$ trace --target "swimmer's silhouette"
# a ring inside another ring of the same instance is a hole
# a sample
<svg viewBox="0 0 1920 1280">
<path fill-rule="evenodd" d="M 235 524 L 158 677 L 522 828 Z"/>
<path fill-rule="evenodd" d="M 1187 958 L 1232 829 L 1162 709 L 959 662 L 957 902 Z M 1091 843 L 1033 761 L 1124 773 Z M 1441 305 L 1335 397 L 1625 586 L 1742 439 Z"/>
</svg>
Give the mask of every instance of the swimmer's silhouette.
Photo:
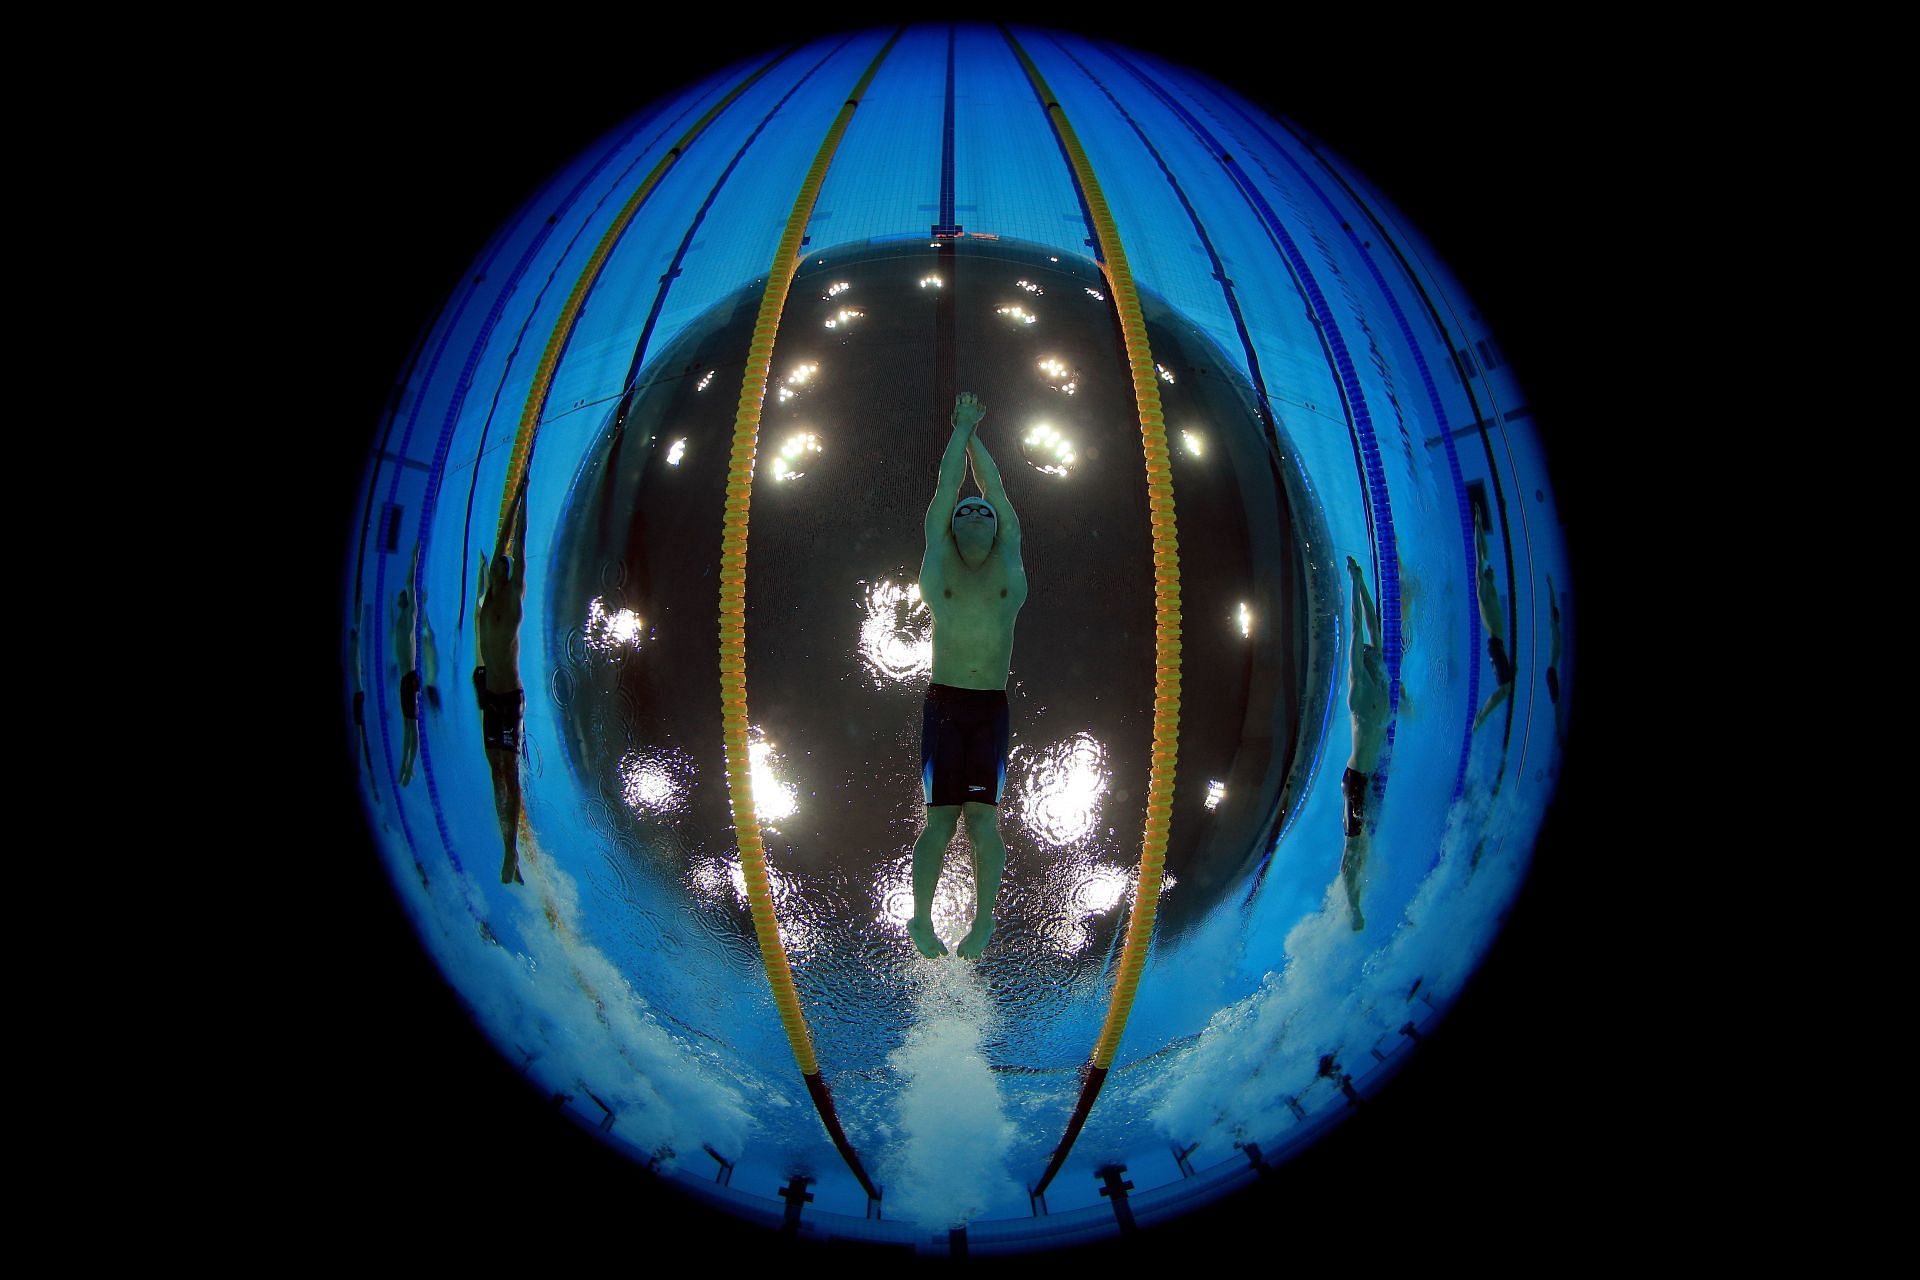
<svg viewBox="0 0 1920 1280">
<path fill-rule="evenodd" d="M 1357 560 L 1347 557 L 1353 603 L 1349 672 L 1349 701 L 1353 746 L 1342 780 L 1344 804 L 1344 839 L 1341 872 L 1352 913 L 1352 928 L 1357 931 L 1365 925 L 1360 905 L 1361 878 L 1370 850 L 1369 790 L 1384 747 L 1390 705 L 1389 684 L 1382 651 L 1383 634 L 1378 606 L 1368 592 Z"/>
<path fill-rule="evenodd" d="M 356 621 L 349 629 L 349 643 L 352 656 L 351 673 L 352 686 L 353 718 L 358 733 L 364 761 L 375 801 L 379 801 L 379 791 L 366 731 L 364 707 L 365 701 L 360 623 Z M 369 604 L 363 612 L 368 632 L 372 635 L 373 607 Z"/>
<path fill-rule="evenodd" d="M 975 432 L 985 411 L 971 392 L 959 394 L 952 415 L 953 432 L 941 463 L 936 492 L 925 518 L 926 548 L 919 579 L 920 592 L 933 614 L 932 680 L 923 708 L 922 773 L 926 823 L 915 844 L 913 859 L 914 912 L 908 931 L 916 947 L 929 959 L 946 953 L 933 928 L 930 911 L 947 847 L 963 817 L 975 861 L 976 909 L 972 927 L 955 948 L 963 958 L 979 958 L 993 933 L 993 913 L 1006 855 L 997 824 L 1011 729 L 1006 695 L 1016 618 L 1028 595 L 1019 521 L 1005 492 L 998 469 Z M 959 497 L 969 460 L 982 497 Z"/>
<path fill-rule="evenodd" d="M 478 602 L 474 613 L 478 664 L 472 677 L 483 720 L 483 741 L 492 777 L 496 810 L 505 851 L 501 871 L 501 883 L 524 883 L 518 869 L 517 838 L 521 801 L 519 761 L 524 695 L 518 676 L 519 636 L 526 580 L 527 492 L 524 478 L 516 498 L 511 541 L 497 544 L 491 565 L 481 553 Z"/>
<path fill-rule="evenodd" d="M 1476 731 L 1500 703 L 1510 695 L 1515 674 L 1515 666 L 1505 646 L 1503 614 L 1495 574 L 1489 559 L 1485 518 L 1479 504 L 1473 505 L 1477 567 L 1477 603 L 1487 636 L 1488 653 L 1495 670 L 1498 684 L 1494 692 L 1486 699 L 1474 720 L 1473 726 Z"/>
<path fill-rule="evenodd" d="M 1562 653 L 1562 633 L 1559 597 L 1549 573 L 1546 577 L 1549 592 L 1550 618 L 1550 643 L 1548 664 L 1546 670 L 1546 681 L 1554 710 L 1556 738 L 1564 741 L 1559 670 Z"/>
<path fill-rule="evenodd" d="M 407 585 L 397 592 L 392 635 L 395 659 L 401 673 L 400 702 L 404 727 L 404 743 L 398 783 L 403 787 L 410 784 L 419 749 L 418 725 L 420 682 L 415 641 L 415 611 L 410 590 L 417 577 L 420 548 L 416 542 Z"/>
<path fill-rule="evenodd" d="M 425 588 L 420 580 L 417 568 L 419 548 L 416 543 L 416 567 L 414 582 L 420 634 L 419 665 L 421 676 L 421 691 L 430 709 L 437 713 L 442 709 L 438 685 L 439 667 L 437 649 L 429 615 Z"/>
</svg>

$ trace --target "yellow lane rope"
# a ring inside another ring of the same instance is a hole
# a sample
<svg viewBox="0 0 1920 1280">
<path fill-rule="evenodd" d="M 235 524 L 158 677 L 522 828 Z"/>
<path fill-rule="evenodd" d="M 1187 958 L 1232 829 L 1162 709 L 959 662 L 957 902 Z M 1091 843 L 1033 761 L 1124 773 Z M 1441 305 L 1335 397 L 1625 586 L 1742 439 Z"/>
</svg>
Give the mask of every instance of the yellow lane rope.
<svg viewBox="0 0 1920 1280">
<path fill-rule="evenodd" d="M 794 205 L 772 263 L 754 329 L 738 404 L 727 484 L 721 554 L 719 640 L 722 723 L 731 807 L 754 925 L 770 986 L 794 1055 L 804 1075 L 818 1076 L 819 1068 L 775 918 L 764 850 L 752 796 L 746 691 L 745 587 L 748 523 L 757 436 L 779 322 L 793 277 L 799 267 L 804 232 L 833 156 L 859 102 L 901 34 L 897 29 L 872 61 L 842 107 L 821 146 Z"/>
<path fill-rule="evenodd" d="M 715 118 L 787 56 L 783 50 L 749 75 L 698 119 L 660 160 L 631 196 L 603 235 L 575 283 L 556 322 L 535 373 L 510 456 L 497 525 L 497 545 L 503 545 L 510 532 L 513 506 L 542 417 L 556 368 L 573 331 L 584 302 L 629 224 L 664 176 Z"/>
<path fill-rule="evenodd" d="M 1114 302 L 1119 312 L 1141 425 L 1149 501 L 1155 583 L 1155 681 L 1152 758 L 1139 876 L 1126 937 L 1106 1018 L 1090 1060 L 1103 1073 L 1116 1055 L 1145 964 L 1162 884 L 1177 759 L 1180 705 L 1181 623 L 1178 552 L 1170 458 L 1156 372 L 1138 295 L 1112 215 L 1085 152 L 1040 71 L 1009 30 L 1004 32 L 1040 97 L 1070 159 L 1089 208 L 1103 256 Z"/>
</svg>

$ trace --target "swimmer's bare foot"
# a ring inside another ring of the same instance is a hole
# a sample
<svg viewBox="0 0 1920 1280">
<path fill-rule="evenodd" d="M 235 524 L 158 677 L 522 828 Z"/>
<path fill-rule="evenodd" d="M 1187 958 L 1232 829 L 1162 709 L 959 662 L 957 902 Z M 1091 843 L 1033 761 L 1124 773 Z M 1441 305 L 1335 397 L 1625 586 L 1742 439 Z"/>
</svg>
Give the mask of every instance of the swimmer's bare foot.
<svg viewBox="0 0 1920 1280">
<path fill-rule="evenodd" d="M 956 946 L 957 955 L 970 960 L 978 959 L 984 951 L 994 931 L 994 921 L 989 915 L 977 919 L 972 929 Z"/>
<path fill-rule="evenodd" d="M 1365 927 L 1364 917 L 1356 907 L 1353 916 L 1352 931 L 1362 931 Z"/>
<path fill-rule="evenodd" d="M 519 871 L 517 863 L 517 855 L 510 851 L 504 857 L 501 873 L 501 883 L 506 884 L 525 884 Z"/>
<path fill-rule="evenodd" d="M 925 958 L 933 959 L 946 954 L 948 950 L 935 934 L 930 918 L 916 918 L 910 920 L 908 926 L 909 935 L 916 947 Z"/>
</svg>

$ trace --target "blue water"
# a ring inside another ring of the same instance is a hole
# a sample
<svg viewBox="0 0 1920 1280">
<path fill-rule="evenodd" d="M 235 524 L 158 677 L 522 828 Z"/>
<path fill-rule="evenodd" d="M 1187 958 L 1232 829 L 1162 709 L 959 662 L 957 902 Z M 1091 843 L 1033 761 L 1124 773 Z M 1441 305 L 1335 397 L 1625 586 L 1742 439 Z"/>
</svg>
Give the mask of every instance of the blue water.
<svg viewBox="0 0 1920 1280">
<path fill-rule="evenodd" d="M 1112 1078 L 1048 1201 L 1053 1215 L 1105 1212 L 1092 1170 L 1120 1161 L 1141 1193 L 1181 1181 L 1174 1143 L 1200 1172 L 1245 1168 L 1240 1142 L 1276 1157 L 1345 1109 L 1339 1076 L 1362 1095 L 1378 1085 L 1466 982 L 1515 893 L 1558 766 L 1556 711 L 1544 682 L 1553 631 L 1546 576 L 1561 590 L 1560 688 L 1573 685 L 1572 604 L 1557 519 L 1521 389 L 1443 266 L 1358 175 L 1224 91 L 1145 55 L 1019 30 L 1089 152 L 1141 286 L 1191 325 L 1269 416 L 1279 453 L 1315 506 L 1313 615 L 1323 625 L 1295 795 L 1276 847 L 1249 850 L 1244 876 L 1153 954 Z M 369 474 L 354 579 L 374 620 L 359 636 L 378 801 L 366 795 L 395 883 L 431 952 L 505 1053 L 668 1175 L 710 1178 L 709 1146 L 736 1163 L 732 1189 L 765 1202 L 796 1166 L 816 1176 L 814 1213 L 863 1219 L 866 1198 L 830 1146 L 805 1095 L 727 881 L 727 850 L 646 848 L 589 773 L 565 704 L 584 659 L 581 618 L 552 616 L 565 527 L 634 366 L 647 370 L 721 300 L 763 278 L 785 210 L 845 94 L 886 38 L 877 32 L 799 48 L 716 119 L 644 205 L 596 283 L 545 400 L 530 488 L 529 602 L 521 655 L 529 749 L 523 787 L 536 844 L 523 889 L 498 885 L 499 838 L 468 675 L 476 553 L 491 549 L 509 452 L 539 356 L 592 249 L 634 188 L 687 127 L 751 69 L 735 68 L 636 119 L 554 178 L 500 234 L 429 332 L 383 443 Z M 783 869 L 776 849 L 777 900 L 821 1057 L 852 1139 L 889 1191 L 889 1221 L 943 1240 L 945 1219 L 1029 1221 L 1026 1191 L 1058 1137 L 1106 1006 L 1104 959 L 1125 902 L 1087 916 L 1090 942 L 1040 991 L 1021 984 L 1035 957 L 1004 945 L 976 970 L 921 964 L 881 922 L 853 960 L 833 949 L 872 885 Z M 946 148 L 948 28 L 914 27 L 887 59 L 845 137 L 809 223 L 811 257 L 917 237 L 948 208 L 960 226 L 1083 260 L 1089 252 L 1079 196 L 1030 87 L 996 31 L 963 28 L 954 36 L 953 146 Z M 1348 718 L 1345 557 L 1360 561 L 1384 613 L 1396 709 L 1366 888 L 1367 930 L 1353 931 L 1338 880 Z M 399 672 L 386 628 L 417 540 L 423 614 L 435 637 L 441 706 L 424 712 L 419 774 L 400 788 Z M 1517 675 L 1513 693 L 1477 733 L 1468 726 L 1496 683 L 1474 594 L 1474 493 L 1489 512 L 1491 561 Z M 917 806 L 911 792 L 882 796 L 910 843 Z M 822 432 L 832 450 L 879 446 L 842 422 Z M 1106 863 L 1138 858 L 1138 830 L 1117 827 Z M 1187 628 L 1220 624 L 1210 602 L 1187 599 Z M 720 761 L 688 757 L 694 776 L 718 780 Z M 756 495 L 755 521 L 775 519 L 775 497 Z M 711 665 L 667 677 L 714 684 Z M 801 331 L 783 326 L 775 370 Z M 769 587 L 755 560 L 748 599 Z M 750 706 L 768 697 L 749 668 Z"/>
</svg>

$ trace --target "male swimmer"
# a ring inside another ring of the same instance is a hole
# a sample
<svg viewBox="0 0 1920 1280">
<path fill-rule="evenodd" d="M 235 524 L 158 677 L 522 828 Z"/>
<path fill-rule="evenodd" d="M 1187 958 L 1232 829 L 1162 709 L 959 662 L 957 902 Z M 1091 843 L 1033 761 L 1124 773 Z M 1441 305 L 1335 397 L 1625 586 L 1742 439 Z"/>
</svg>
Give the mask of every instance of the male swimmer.
<svg viewBox="0 0 1920 1280">
<path fill-rule="evenodd" d="M 351 651 L 352 711 L 374 799 L 379 801 L 379 791 L 365 726 L 365 699 L 360 625 L 358 621 L 349 629 L 349 646 Z M 362 612 L 368 632 L 373 635 L 373 611 L 371 605 L 367 605 Z"/>
<path fill-rule="evenodd" d="M 1559 671 L 1562 655 L 1562 627 L 1558 593 L 1554 586 L 1552 577 L 1549 573 L 1546 577 L 1550 609 L 1550 643 L 1548 664 L 1546 670 L 1546 680 L 1554 711 L 1556 737 L 1564 743 L 1564 728 L 1561 705 Z"/>
<path fill-rule="evenodd" d="M 1372 778 L 1383 750 L 1390 703 L 1388 680 L 1383 658 L 1381 621 L 1378 606 L 1368 592 L 1357 560 L 1347 557 L 1353 601 L 1353 617 L 1350 646 L 1349 701 L 1353 746 L 1342 780 L 1344 800 L 1344 841 L 1341 871 L 1352 914 L 1352 930 L 1363 930 L 1365 921 L 1360 907 L 1360 879 L 1370 851 L 1368 796 Z"/>
<path fill-rule="evenodd" d="M 417 575 L 419 548 L 416 543 L 412 570 L 407 585 L 398 590 L 391 638 L 396 662 L 402 674 L 399 694 L 404 727 L 404 741 L 399 780 L 401 786 L 409 786 L 419 748 L 418 718 L 420 695 L 420 683 L 415 640 L 415 612 L 410 592 Z"/>
<path fill-rule="evenodd" d="M 1488 554 L 1486 525 L 1481 506 L 1477 504 L 1473 508 L 1477 563 L 1477 602 L 1483 626 L 1486 632 L 1489 657 L 1495 669 L 1497 687 L 1485 701 L 1475 718 L 1473 727 L 1476 731 L 1511 693 L 1516 667 L 1504 644 L 1504 618 L 1495 575 Z"/>
<path fill-rule="evenodd" d="M 491 566 L 482 551 L 479 574 L 479 599 L 474 612 L 478 662 L 472 678 L 483 719 L 484 746 L 491 773 L 498 820 L 505 849 L 501 873 L 501 883 L 525 883 L 518 870 L 517 839 L 521 799 L 519 762 L 524 694 L 518 678 L 519 636 L 526 582 L 527 497 L 524 479 L 516 503 L 511 543 L 497 544 Z"/>
<path fill-rule="evenodd" d="M 924 519 L 926 548 L 919 578 L 920 593 L 933 615 L 932 678 L 923 709 L 922 774 L 926 823 L 913 848 L 914 913 L 908 931 L 917 949 L 929 959 L 947 953 L 932 927 L 931 908 L 946 850 L 960 821 L 964 819 L 975 862 L 976 908 L 972 927 L 955 947 L 960 956 L 976 960 L 988 945 L 1006 854 L 997 823 L 1010 737 L 1007 685 L 1017 616 L 1028 595 L 1028 584 L 1021 553 L 1021 528 L 994 462 L 975 432 L 986 411 L 971 392 L 958 395 L 952 417 L 953 432 L 940 465 L 936 493 Z M 981 495 L 962 498 L 960 492 L 969 464 Z"/>
</svg>

